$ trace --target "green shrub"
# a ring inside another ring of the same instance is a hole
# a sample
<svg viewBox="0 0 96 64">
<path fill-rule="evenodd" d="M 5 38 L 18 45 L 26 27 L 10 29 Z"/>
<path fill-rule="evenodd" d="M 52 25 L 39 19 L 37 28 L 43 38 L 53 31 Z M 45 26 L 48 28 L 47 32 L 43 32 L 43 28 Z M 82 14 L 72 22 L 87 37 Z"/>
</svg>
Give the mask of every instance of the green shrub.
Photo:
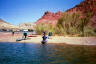
<svg viewBox="0 0 96 64">
<path fill-rule="evenodd" d="M 60 17 L 58 21 L 57 26 L 59 28 L 60 32 L 57 33 L 63 33 L 61 34 L 65 33 L 64 34 L 66 33 L 66 35 L 74 35 L 78 34 L 82 36 L 89 36 L 94 35 L 94 32 L 92 28 L 88 26 L 90 25 L 87 24 L 89 24 L 91 16 L 91 13 L 89 12 L 87 12 L 85 17 L 81 18 L 80 15 L 81 17 L 80 13 L 72 13 L 74 14 L 65 13 Z"/>
<path fill-rule="evenodd" d="M 38 34 L 42 34 L 44 30 L 45 31 L 46 31 L 48 35 L 48 32 L 53 32 L 51 33 L 55 34 L 55 28 L 51 25 L 53 24 L 49 24 L 48 26 L 43 23 L 41 24 L 40 24 L 36 26 L 36 30 Z"/>
<path fill-rule="evenodd" d="M 80 13 L 72 13 L 74 14 L 65 13 L 60 17 L 56 26 L 57 27 L 53 27 L 52 24 L 49 24 L 48 26 L 43 23 L 41 25 L 37 25 L 36 28 L 36 30 L 38 34 L 42 34 L 43 31 L 46 31 L 47 33 L 51 31 L 54 35 L 56 34 L 61 35 L 65 35 L 63 36 L 68 35 L 73 35 L 86 36 L 94 36 L 95 35 L 94 31 L 95 30 L 91 28 L 88 24 L 90 22 L 90 18 L 91 16 L 90 12 L 86 13 L 86 16 L 83 18 L 79 17 L 81 16 Z"/>
</svg>

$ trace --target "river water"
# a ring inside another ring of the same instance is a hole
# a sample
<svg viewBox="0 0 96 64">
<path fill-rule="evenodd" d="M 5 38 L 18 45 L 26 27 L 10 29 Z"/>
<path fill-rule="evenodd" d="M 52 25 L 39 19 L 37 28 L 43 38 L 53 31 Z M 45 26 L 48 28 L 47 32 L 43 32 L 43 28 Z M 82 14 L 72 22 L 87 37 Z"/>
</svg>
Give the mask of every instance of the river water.
<svg viewBox="0 0 96 64">
<path fill-rule="evenodd" d="M 25 43 L 8 43 L 4 42 L 3 44 L 1 41 L 0 46 L 0 64 L 96 64 L 96 46 L 82 46 L 76 45 L 78 46 L 74 45 L 58 44 L 44 44 L 46 45 L 41 44 Z"/>
</svg>

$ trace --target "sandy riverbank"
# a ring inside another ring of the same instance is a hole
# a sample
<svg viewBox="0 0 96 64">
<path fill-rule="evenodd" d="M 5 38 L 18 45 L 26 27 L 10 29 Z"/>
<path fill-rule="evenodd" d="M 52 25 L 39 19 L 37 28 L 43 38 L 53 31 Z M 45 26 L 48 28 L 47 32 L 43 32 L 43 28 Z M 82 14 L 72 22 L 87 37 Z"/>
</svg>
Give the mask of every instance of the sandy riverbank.
<svg viewBox="0 0 96 64">
<path fill-rule="evenodd" d="M 96 38 L 94 37 L 70 37 L 58 36 L 54 36 L 50 39 L 47 39 L 47 43 L 62 43 L 76 45 L 96 45 Z M 19 42 L 23 42 L 28 43 L 26 42 L 35 43 L 41 43 L 42 39 L 42 37 L 38 35 L 37 37 L 31 37 L 31 38 L 27 40 L 23 40 Z"/>
<path fill-rule="evenodd" d="M 52 36 L 51 39 L 47 39 L 47 43 L 62 43 L 76 45 L 96 45 L 96 37 L 71 37 L 57 36 Z M 0 42 L 16 42 L 16 39 L 21 38 L 22 38 L 22 34 L 20 33 L 16 33 L 13 37 L 12 33 L 0 33 Z M 26 40 L 18 41 L 18 43 L 41 43 L 42 39 L 42 36 L 41 35 L 37 35 L 37 37 L 28 37 L 28 39 Z"/>
</svg>

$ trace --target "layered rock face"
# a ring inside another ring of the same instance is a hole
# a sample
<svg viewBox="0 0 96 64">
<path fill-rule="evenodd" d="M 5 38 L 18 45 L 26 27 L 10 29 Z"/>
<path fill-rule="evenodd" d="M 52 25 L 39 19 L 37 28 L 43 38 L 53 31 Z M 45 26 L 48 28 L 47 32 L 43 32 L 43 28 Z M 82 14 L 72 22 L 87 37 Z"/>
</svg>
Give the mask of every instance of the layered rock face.
<svg viewBox="0 0 96 64">
<path fill-rule="evenodd" d="M 42 24 L 43 23 L 47 25 L 52 24 L 54 26 L 56 26 L 57 22 L 59 18 L 59 17 L 64 13 L 60 11 L 56 13 L 53 13 L 48 11 L 46 12 L 45 12 L 43 16 L 38 20 L 37 19 L 36 24 Z"/>
<path fill-rule="evenodd" d="M 1 19 L 0 20 L 0 29 L 7 29 L 5 30 L 10 29 L 20 29 L 18 27 L 8 23 L 5 21 Z"/>
<path fill-rule="evenodd" d="M 4 29 L 8 27 L 9 25 L 10 27 L 10 24 L 1 19 L 0 20 L 0 29 Z"/>
<path fill-rule="evenodd" d="M 28 23 L 23 23 L 19 24 L 19 28 L 22 29 L 27 29 L 28 31 L 28 29 L 32 30 L 30 29 L 34 30 L 36 25 L 34 23 L 26 22 Z"/>
<path fill-rule="evenodd" d="M 82 17 L 84 17 L 85 16 L 87 12 L 91 12 L 91 22 L 89 23 L 92 27 L 96 29 L 96 0 L 84 0 L 84 1 L 72 8 L 66 11 L 67 12 L 72 13 L 76 12 L 74 13 L 78 12 L 81 13 Z M 46 12 L 45 13 L 40 19 L 36 21 L 36 24 L 40 24 L 43 23 L 48 25 L 51 24 L 54 26 L 56 26 L 57 23 L 59 18 L 63 13 L 59 11 L 60 12 L 54 13 L 48 11 Z"/>
<path fill-rule="evenodd" d="M 84 1 L 77 5 L 75 7 L 68 10 L 66 11 L 70 13 L 76 12 L 75 13 L 77 12 L 82 13 L 80 14 L 84 17 L 88 11 L 89 12 L 91 13 L 91 22 L 89 23 L 92 27 L 96 29 L 96 0 L 84 0 Z"/>
<path fill-rule="evenodd" d="M 75 7 L 68 10 L 66 11 L 69 12 L 81 12 L 85 14 L 85 13 L 89 11 L 90 13 L 91 11 L 92 16 L 95 15 L 96 15 L 96 11 L 95 13 L 96 9 L 96 0 L 84 0 L 84 1 L 77 5 Z"/>
</svg>

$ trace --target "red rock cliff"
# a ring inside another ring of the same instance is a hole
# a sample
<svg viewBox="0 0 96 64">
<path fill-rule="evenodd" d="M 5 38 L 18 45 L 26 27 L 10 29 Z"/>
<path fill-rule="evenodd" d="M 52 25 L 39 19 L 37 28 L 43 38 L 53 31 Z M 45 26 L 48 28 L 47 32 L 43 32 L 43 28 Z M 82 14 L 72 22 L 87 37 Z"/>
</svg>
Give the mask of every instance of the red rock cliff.
<svg viewBox="0 0 96 64">
<path fill-rule="evenodd" d="M 90 25 L 94 28 L 96 29 L 96 0 L 84 0 L 84 1 L 72 8 L 66 11 L 67 12 L 71 13 L 76 12 L 80 12 L 82 16 L 86 16 L 85 15 L 88 11 L 91 12 L 91 20 Z M 62 14 L 62 12 L 58 11 L 60 12 L 54 13 L 47 11 L 48 12 L 44 12 L 46 13 L 35 23 L 38 24 L 44 23 L 48 25 L 49 24 L 53 24 L 51 25 L 56 26 L 57 23 L 59 18 Z"/>
<path fill-rule="evenodd" d="M 96 29 L 96 0 L 84 0 L 84 1 L 77 5 L 75 7 L 68 10 L 66 11 L 70 13 L 76 12 L 80 12 L 82 16 L 86 16 L 84 15 L 88 12 L 91 12 L 91 22 L 89 23 L 92 27 Z"/>
<path fill-rule="evenodd" d="M 51 25 L 56 26 L 57 22 L 59 18 L 62 14 L 63 12 L 60 11 L 56 13 L 53 13 L 48 11 L 46 12 L 45 12 L 43 16 L 38 20 L 37 19 L 36 24 L 40 24 L 45 23 L 46 25 L 53 24 Z"/>
</svg>

